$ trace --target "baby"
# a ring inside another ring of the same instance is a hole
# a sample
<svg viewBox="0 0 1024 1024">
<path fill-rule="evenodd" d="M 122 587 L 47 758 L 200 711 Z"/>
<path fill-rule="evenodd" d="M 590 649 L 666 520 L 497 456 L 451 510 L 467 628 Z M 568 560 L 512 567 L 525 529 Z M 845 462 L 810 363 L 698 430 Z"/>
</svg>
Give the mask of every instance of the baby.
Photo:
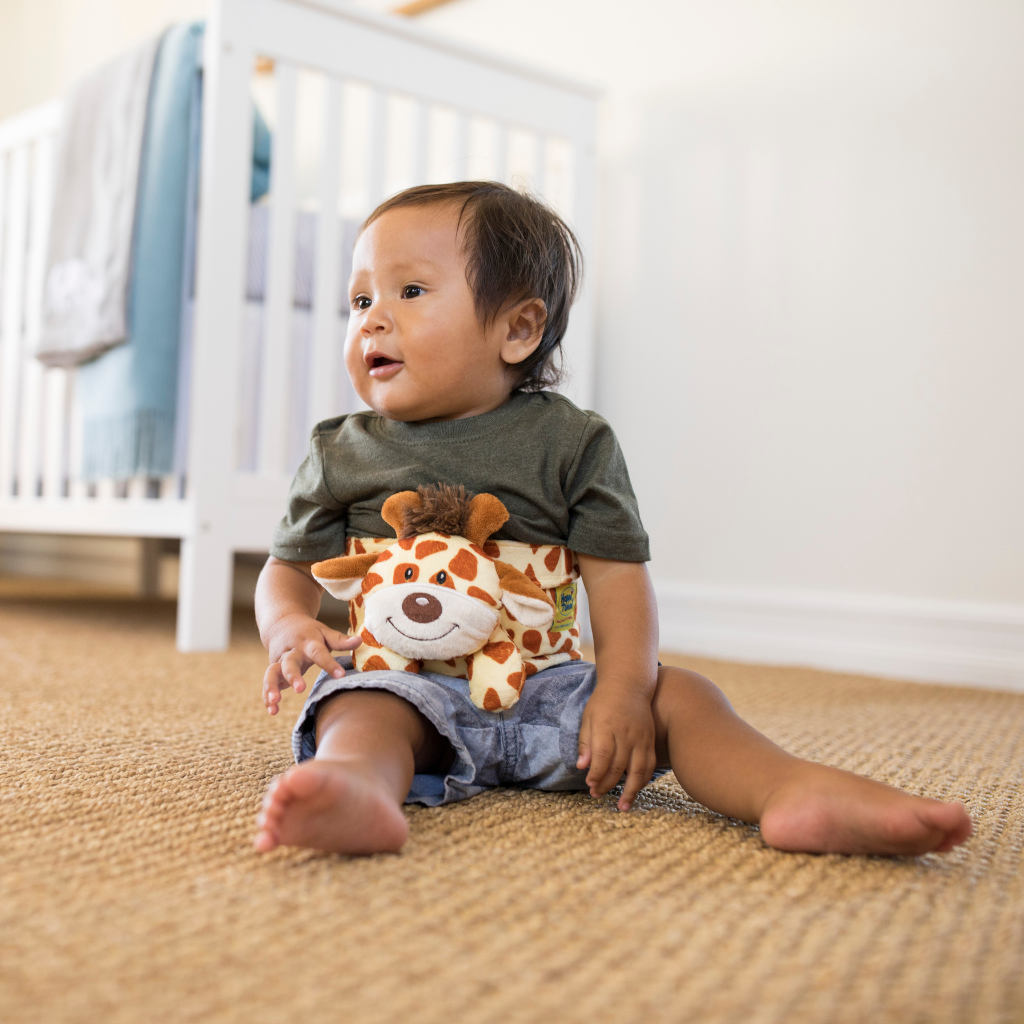
<svg viewBox="0 0 1024 1024">
<path fill-rule="evenodd" d="M 626 812 L 657 769 L 671 769 L 689 795 L 717 813 L 760 825 L 763 840 L 780 850 L 905 855 L 948 850 L 969 838 L 973 826 L 962 804 L 917 797 L 878 782 L 791 756 L 740 719 L 714 684 L 694 672 L 658 665 L 658 612 L 647 568 L 648 545 L 621 452 L 609 424 L 550 390 L 581 269 L 576 241 L 566 225 L 540 202 L 493 182 L 465 182 L 409 189 L 385 201 L 366 221 L 355 245 L 345 359 L 355 390 L 370 409 L 318 424 L 258 585 L 255 611 L 270 661 L 262 691 L 268 713 L 277 715 L 284 687 L 304 691 L 303 673 L 313 664 L 321 668 L 292 737 L 297 764 L 273 781 L 264 799 L 254 846 L 263 852 L 284 844 L 355 854 L 400 850 L 409 833 L 402 803 L 443 804 L 501 784 L 605 794 L 621 782 L 618 810 Z M 517 702 L 507 710 L 485 711 L 471 702 L 466 680 L 429 672 L 355 671 L 331 652 L 353 650 L 360 642 L 317 621 L 321 591 L 310 570 L 314 562 L 395 542 L 380 510 L 391 494 L 439 483 L 500 498 L 510 517 L 493 538 L 503 561 L 546 546 L 582 576 L 590 604 L 596 664 L 579 658 L 576 627 L 566 631 L 560 657 L 537 658 Z"/>
</svg>

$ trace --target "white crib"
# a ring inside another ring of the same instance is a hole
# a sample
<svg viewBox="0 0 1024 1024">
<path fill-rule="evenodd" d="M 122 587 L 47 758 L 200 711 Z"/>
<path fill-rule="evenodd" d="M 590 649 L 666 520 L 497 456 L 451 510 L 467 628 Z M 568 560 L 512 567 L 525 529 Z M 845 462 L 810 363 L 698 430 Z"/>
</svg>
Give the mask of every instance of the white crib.
<svg viewBox="0 0 1024 1024">
<path fill-rule="evenodd" d="M 301 208 L 333 212 L 318 219 L 308 372 L 301 384 L 305 426 L 341 412 L 338 381 L 342 376 L 338 287 L 341 217 L 362 217 L 388 193 L 416 183 L 486 177 L 528 186 L 562 210 L 588 253 L 592 250 L 595 171 L 596 91 L 506 62 L 334 0 L 219 0 L 207 22 L 204 58 L 204 102 L 194 315 L 190 363 L 178 415 L 188 432 L 184 472 L 161 480 L 102 481 L 88 485 L 81 478 L 74 370 L 46 369 L 31 356 L 40 326 L 55 137 L 61 110 L 57 99 L 0 125 L 0 530 L 181 539 L 177 642 L 182 651 L 222 649 L 228 644 L 233 553 L 268 551 L 273 527 L 282 514 L 295 460 L 289 446 L 291 349 L 295 212 Z M 240 460 L 238 430 L 242 374 L 253 82 L 263 82 L 264 102 L 273 107 L 274 148 L 254 459 Z M 592 391 L 592 306 L 586 288 L 573 312 L 565 346 L 572 398 L 587 405 Z M 272 65 L 272 79 L 254 77 L 254 69 Z"/>
</svg>

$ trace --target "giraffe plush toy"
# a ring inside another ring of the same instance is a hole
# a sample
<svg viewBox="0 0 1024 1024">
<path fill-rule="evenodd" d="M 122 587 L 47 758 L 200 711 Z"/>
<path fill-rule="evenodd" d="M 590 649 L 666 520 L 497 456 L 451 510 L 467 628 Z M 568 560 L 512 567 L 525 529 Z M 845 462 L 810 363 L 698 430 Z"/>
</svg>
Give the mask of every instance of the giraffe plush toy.
<svg viewBox="0 0 1024 1024">
<path fill-rule="evenodd" d="M 423 670 L 467 678 L 473 703 L 489 712 L 509 707 L 516 702 L 532 664 L 525 664 L 512 622 L 528 629 L 526 636 L 537 636 L 554 622 L 556 608 L 547 593 L 525 573 L 484 550 L 490 536 L 508 520 L 508 511 L 495 496 L 484 493 L 468 499 L 464 488 L 442 485 L 394 494 L 384 504 L 381 515 L 399 538 L 382 550 L 333 558 L 312 565 L 313 577 L 333 596 L 350 602 L 352 633 L 361 620 L 361 645 L 354 653 L 354 666 L 361 671 L 396 669 L 417 673 Z"/>
</svg>

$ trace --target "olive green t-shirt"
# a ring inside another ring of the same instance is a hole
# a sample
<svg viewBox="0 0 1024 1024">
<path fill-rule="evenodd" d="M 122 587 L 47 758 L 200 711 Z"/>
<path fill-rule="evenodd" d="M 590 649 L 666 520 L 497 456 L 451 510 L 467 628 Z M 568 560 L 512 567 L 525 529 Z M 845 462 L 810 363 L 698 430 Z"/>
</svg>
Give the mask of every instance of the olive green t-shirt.
<svg viewBox="0 0 1024 1024">
<path fill-rule="evenodd" d="M 649 545 L 620 447 L 609 424 L 596 413 L 581 410 L 558 393 L 517 394 L 496 410 L 470 418 L 422 424 L 392 421 L 372 411 L 354 413 L 323 421 L 312 432 L 309 454 L 298 470 L 289 493 L 287 513 L 275 531 L 271 554 L 291 562 L 319 560 L 344 554 L 346 537 L 393 537 L 394 532 L 379 515 L 384 502 L 393 493 L 435 483 L 463 484 L 470 494 L 488 492 L 501 499 L 511 517 L 493 539 L 539 544 L 562 544 L 577 552 L 615 560 L 637 562 L 649 560 Z"/>
</svg>

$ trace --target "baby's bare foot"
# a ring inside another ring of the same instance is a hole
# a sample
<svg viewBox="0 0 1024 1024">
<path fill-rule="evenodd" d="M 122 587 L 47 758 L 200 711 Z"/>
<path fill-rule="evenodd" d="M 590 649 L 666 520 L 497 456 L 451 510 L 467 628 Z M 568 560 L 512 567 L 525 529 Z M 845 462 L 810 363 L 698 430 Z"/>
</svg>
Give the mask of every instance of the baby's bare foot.
<svg viewBox="0 0 1024 1024">
<path fill-rule="evenodd" d="M 389 791 L 345 762 L 322 759 L 308 761 L 290 769 L 272 782 L 264 798 L 263 807 L 257 821 L 259 828 L 255 841 L 256 851 L 267 852 L 280 845 L 305 847 L 347 854 L 366 854 L 398 851 L 407 839 L 408 827 L 405 817 Z"/>
<path fill-rule="evenodd" d="M 902 855 L 917 855 L 929 852 L 945 852 L 965 841 L 974 831 L 964 805 L 919 797 L 851 773 L 818 765 L 807 765 L 797 776 L 773 792 L 766 803 L 760 822 L 763 837 L 768 844 L 781 850 L 828 853 Z"/>
</svg>

